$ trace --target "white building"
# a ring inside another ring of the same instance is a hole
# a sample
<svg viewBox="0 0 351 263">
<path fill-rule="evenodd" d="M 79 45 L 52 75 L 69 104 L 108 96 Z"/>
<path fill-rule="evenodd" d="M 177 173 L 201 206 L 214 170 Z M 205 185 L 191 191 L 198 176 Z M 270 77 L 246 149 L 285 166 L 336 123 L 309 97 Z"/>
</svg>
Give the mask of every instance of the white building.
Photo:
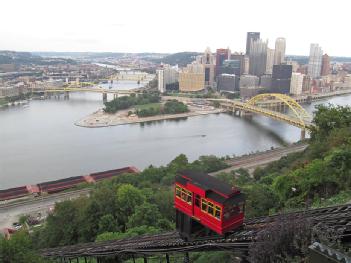
<svg viewBox="0 0 351 263">
<path fill-rule="evenodd" d="M 215 83 L 215 74 L 216 58 L 212 53 L 209 47 L 207 47 L 204 54 L 202 55 L 197 56 L 196 59 L 197 64 L 199 64 L 203 65 L 203 67 L 205 75 L 205 87 L 208 87 L 213 88 Z"/>
<path fill-rule="evenodd" d="M 298 95 L 302 94 L 302 90 L 303 84 L 304 75 L 300 73 L 293 72 L 291 77 L 290 90 L 290 94 L 297 95 Z"/>
<path fill-rule="evenodd" d="M 273 49 L 267 48 L 267 57 L 266 66 L 266 70 L 265 74 L 272 74 L 273 67 L 275 55 L 275 50 Z"/>
<path fill-rule="evenodd" d="M 310 49 L 309 61 L 308 68 L 308 75 L 312 77 L 313 78 L 319 78 L 321 74 L 322 60 L 323 52 L 321 48 L 318 44 L 311 44 Z"/>
<path fill-rule="evenodd" d="M 290 60 L 285 63 L 288 65 L 292 65 L 292 72 L 297 72 L 297 71 L 299 67 L 299 63 L 295 61 L 291 60 Z"/>
<path fill-rule="evenodd" d="M 277 38 L 275 44 L 274 64 L 275 65 L 279 65 L 285 62 L 285 56 L 286 46 L 286 42 L 285 38 Z"/>
<path fill-rule="evenodd" d="M 158 70 L 157 69 L 158 83 L 158 90 L 162 93 L 166 92 L 166 87 L 168 84 L 172 84 L 178 82 L 179 75 L 178 66 L 163 65 L 163 68 Z"/>
<path fill-rule="evenodd" d="M 9 97 L 18 96 L 20 93 L 20 88 L 15 86 L 6 87 L 8 86 L 4 87 L 0 87 L 0 97 Z"/>
<path fill-rule="evenodd" d="M 243 74 L 249 74 L 249 66 L 250 62 L 249 60 L 249 56 L 245 55 L 244 60 Z"/>
</svg>

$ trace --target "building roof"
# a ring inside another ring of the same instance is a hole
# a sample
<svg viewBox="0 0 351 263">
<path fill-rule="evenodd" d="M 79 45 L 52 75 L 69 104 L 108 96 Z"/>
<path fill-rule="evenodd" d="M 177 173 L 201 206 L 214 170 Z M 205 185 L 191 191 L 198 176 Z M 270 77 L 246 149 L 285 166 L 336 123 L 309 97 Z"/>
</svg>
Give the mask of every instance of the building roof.
<svg viewBox="0 0 351 263">
<path fill-rule="evenodd" d="M 236 190 L 238 189 L 233 189 L 227 184 L 214 177 L 202 172 L 192 171 L 188 170 L 185 170 L 178 173 L 190 179 L 192 184 L 199 186 L 201 188 L 206 191 L 210 190 L 211 191 L 225 196 L 229 196 L 238 191 Z M 186 181 L 183 179 L 178 178 L 182 181 L 178 181 L 181 183 Z"/>
</svg>

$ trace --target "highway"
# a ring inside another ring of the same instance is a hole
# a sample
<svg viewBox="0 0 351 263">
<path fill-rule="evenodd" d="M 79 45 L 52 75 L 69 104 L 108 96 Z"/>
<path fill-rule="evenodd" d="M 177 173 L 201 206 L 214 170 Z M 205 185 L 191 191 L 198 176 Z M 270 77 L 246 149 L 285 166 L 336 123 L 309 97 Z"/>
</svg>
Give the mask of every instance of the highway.
<svg viewBox="0 0 351 263">
<path fill-rule="evenodd" d="M 210 174 L 215 175 L 224 172 L 230 172 L 241 168 L 248 169 L 252 173 L 255 168 L 264 166 L 271 162 L 279 160 L 282 157 L 295 152 L 300 152 L 306 149 L 309 144 L 301 144 L 297 145 L 293 145 L 288 147 L 282 148 L 278 148 L 264 152 L 261 152 L 250 155 L 237 157 L 226 161 L 226 162 L 230 167 Z"/>
<path fill-rule="evenodd" d="M 0 231 L 4 228 L 11 227 L 13 222 L 18 221 L 19 217 L 24 214 L 31 214 L 40 213 L 45 216 L 51 208 L 54 207 L 55 203 L 60 202 L 67 200 L 71 200 L 79 197 L 89 195 L 91 189 L 83 189 L 81 190 L 73 191 L 54 194 L 47 196 L 41 196 L 33 198 L 33 199 L 10 203 L 0 205 Z"/>
</svg>

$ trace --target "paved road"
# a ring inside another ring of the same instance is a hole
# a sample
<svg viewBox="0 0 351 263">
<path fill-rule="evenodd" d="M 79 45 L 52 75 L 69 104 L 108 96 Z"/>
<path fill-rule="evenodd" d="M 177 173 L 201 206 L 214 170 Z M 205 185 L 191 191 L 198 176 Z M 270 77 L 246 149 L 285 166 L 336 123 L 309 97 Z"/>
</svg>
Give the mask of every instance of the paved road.
<svg viewBox="0 0 351 263">
<path fill-rule="evenodd" d="M 31 214 L 40 212 L 43 215 L 47 214 L 50 208 L 54 206 L 55 203 L 77 198 L 85 195 L 89 195 L 90 189 L 84 189 L 80 190 L 55 194 L 43 197 L 37 197 L 31 200 L 27 200 L 15 203 L 4 204 L 0 205 L 0 230 L 7 227 L 11 227 L 13 222 L 17 222 L 20 216 L 24 214 Z"/>
<path fill-rule="evenodd" d="M 212 173 L 213 176 L 222 172 L 230 172 L 242 168 L 247 169 L 252 173 L 255 168 L 264 166 L 271 162 L 278 160 L 282 157 L 295 152 L 300 152 L 307 148 L 308 144 L 298 144 L 300 145 L 295 145 L 284 148 L 278 148 L 264 152 L 257 153 L 252 155 L 239 157 L 228 160 L 225 162 L 231 167 Z"/>
</svg>

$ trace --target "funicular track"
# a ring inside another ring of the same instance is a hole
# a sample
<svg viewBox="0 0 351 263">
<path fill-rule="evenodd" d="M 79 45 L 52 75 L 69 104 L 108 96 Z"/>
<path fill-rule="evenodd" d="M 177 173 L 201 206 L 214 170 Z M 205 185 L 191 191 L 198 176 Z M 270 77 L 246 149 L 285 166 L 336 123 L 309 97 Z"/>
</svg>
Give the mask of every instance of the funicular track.
<svg viewBox="0 0 351 263">
<path fill-rule="evenodd" d="M 135 255 L 140 256 L 181 252 L 217 250 L 234 250 L 239 253 L 247 251 L 251 242 L 255 240 L 256 235 L 271 223 L 280 220 L 284 217 L 305 218 L 309 220 L 313 226 L 322 223 L 333 228 L 340 238 L 351 238 L 351 204 L 345 205 L 316 209 L 296 212 L 292 212 L 281 215 L 262 217 L 247 220 L 242 228 L 229 234 L 226 238 L 216 238 L 191 241 L 186 241 L 182 240 L 177 232 L 173 231 L 160 234 L 139 236 L 120 240 L 97 243 L 88 243 L 42 250 L 42 255 L 46 257 L 71 259 L 81 257 L 127 256 Z"/>
</svg>

